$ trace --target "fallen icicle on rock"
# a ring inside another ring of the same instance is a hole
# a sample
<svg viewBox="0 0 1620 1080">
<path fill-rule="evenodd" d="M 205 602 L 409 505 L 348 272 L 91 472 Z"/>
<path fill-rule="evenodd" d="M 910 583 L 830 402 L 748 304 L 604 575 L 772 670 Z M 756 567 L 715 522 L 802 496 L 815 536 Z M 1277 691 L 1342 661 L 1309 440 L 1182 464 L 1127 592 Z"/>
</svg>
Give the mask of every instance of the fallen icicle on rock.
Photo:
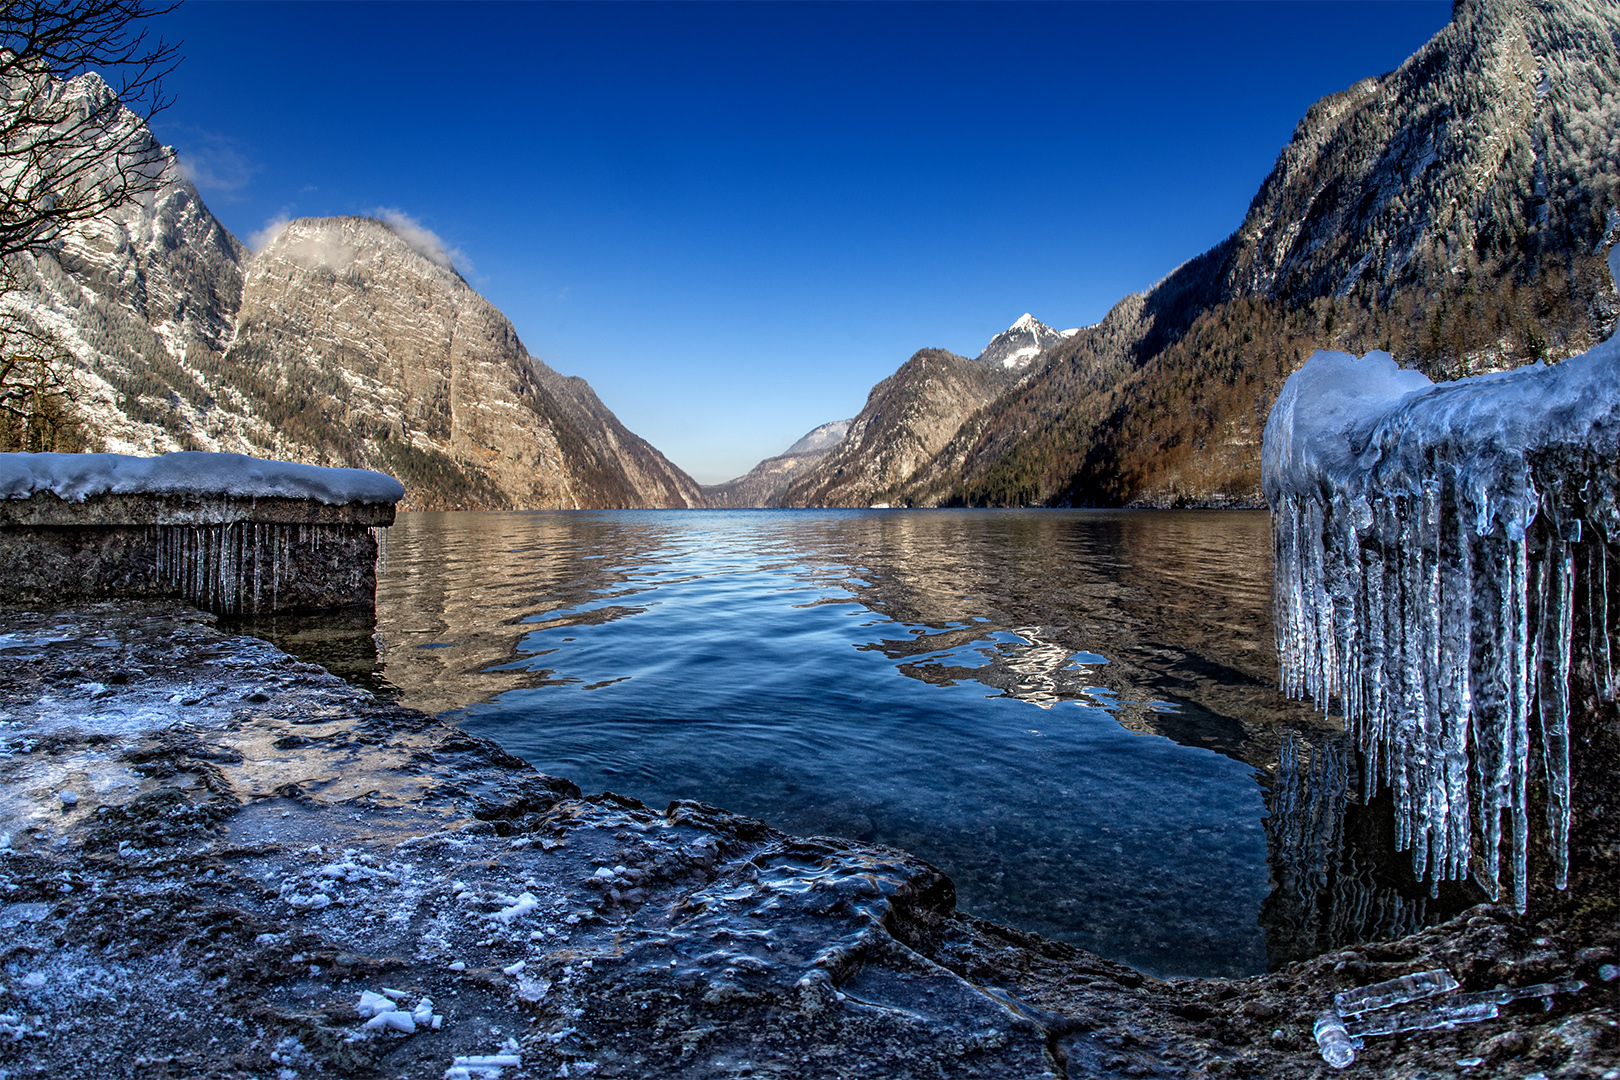
<svg viewBox="0 0 1620 1080">
<path fill-rule="evenodd" d="M 1403 976 L 1335 995 L 1335 1005 L 1319 1015 L 1312 1029 L 1323 1060 L 1338 1070 L 1351 1065 L 1365 1038 L 1402 1032 L 1449 1028 L 1496 1018 L 1501 1006 L 1516 1000 L 1540 998 L 1550 1010 L 1554 994 L 1575 993 L 1587 986 L 1582 980 L 1569 979 L 1514 988 L 1502 986 L 1485 992 L 1457 993 L 1458 983 L 1448 970 L 1437 969 Z M 1424 1003 L 1413 1008 L 1400 1008 L 1416 1002 Z"/>
<path fill-rule="evenodd" d="M 519 1068 L 523 1062 L 515 1039 L 508 1038 L 502 1047 L 500 1053 L 487 1055 L 456 1055 L 451 1066 L 444 1074 L 445 1080 L 498 1080 L 504 1068 Z"/>
</svg>

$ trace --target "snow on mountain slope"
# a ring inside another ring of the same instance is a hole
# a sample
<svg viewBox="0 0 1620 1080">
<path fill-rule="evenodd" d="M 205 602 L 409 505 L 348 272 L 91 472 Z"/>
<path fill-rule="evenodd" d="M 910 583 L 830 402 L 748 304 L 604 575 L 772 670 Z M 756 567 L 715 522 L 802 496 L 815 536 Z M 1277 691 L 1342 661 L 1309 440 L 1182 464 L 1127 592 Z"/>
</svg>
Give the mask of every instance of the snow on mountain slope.
<svg viewBox="0 0 1620 1080">
<path fill-rule="evenodd" d="M 800 455 L 828 451 L 841 442 L 848 432 L 853 419 L 845 419 L 820 425 L 795 442 L 785 451 L 783 455 Z"/>
<path fill-rule="evenodd" d="M 1031 361 L 1042 352 L 1071 336 L 1078 331 L 1056 331 L 1026 312 L 1006 330 L 995 336 L 977 358 L 979 362 L 1011 369 L 1026 369 Z"/>
</svg>

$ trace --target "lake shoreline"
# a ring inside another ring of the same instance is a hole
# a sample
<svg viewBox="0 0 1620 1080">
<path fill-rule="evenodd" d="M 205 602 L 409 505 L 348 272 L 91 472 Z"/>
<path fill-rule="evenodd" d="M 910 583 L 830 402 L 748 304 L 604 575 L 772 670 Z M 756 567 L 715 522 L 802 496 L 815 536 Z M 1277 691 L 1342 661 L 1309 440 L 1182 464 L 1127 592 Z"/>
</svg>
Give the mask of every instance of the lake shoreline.
<svg viewBox="0 0 1620 1080">
<path fill-rule="evenodd" d="M 1521 916 L 1492 904 L 1405 939 L 1355 947 L 1248 979 L 1156 979 L 1074 948 L 956 912 L 949 878 L 906 853 L 837 839 L 792 837 L 754 820 L 688 801 L 659 810 L 611 793 L 588 795 L 454 726 L 380 700 L 259 640 L 219 634 L 210 617 L 178 605 L 122 603 L 0 616 L 0 833 L 11 834 L 0 858 L 0 1075 L 279 1077 L 320 1074 L 431 1077 L 500 1067 L 506 1076 L 1316 1076 L 1326 1074 L 1310 1026 L 1336 991 L 1427 968 L 1448 967 L 1469 990 L 1577 977 L 1591 985 L 1578 993 L 1504 1007 L 1499 1020 L 1368 1040 L 1349 1076 L 1605 1077 L 1620 1064 L 1620 980 L 1609 979 L 1620 943 L 1613 919 L 1578 898 Z"/>
</svg>

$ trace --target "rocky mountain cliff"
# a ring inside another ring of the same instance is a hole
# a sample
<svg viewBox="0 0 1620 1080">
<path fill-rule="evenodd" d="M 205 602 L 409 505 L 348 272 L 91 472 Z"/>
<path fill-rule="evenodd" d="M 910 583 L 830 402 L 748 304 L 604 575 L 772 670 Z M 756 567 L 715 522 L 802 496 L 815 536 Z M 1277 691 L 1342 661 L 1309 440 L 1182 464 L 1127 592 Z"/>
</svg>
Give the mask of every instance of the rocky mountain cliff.
<svg viewBox="0 0 1620 1080">
<path fill-rule="evenodd" d="M 1397 70 L 1324 99 L 1307 111 L 1235 234 L 1140 295 L 1125 298 L 1105 320 L 1050 347 L 1029 365 L 1028 375 L 972 415 L 937 453 L 892 487 L 892 501 L 924 505 L 1259 504 L 1259 452 L 1262 423 L 1284 379 L 1319 346 L 1360 352 L 1379 347 L 1441 379 L 1580 352 L 1613 329 L 1618 303 L 1602 256 L 1620 231 L 1620 12 L 1606 0 L 1464 0 L 1451 23 Z M 866 467 L 845 455 L 844 469 Z"/>
<path fill-rule="evenodd" d="M 401 477 L 424 505 L 554 507 L 701 506 L 696 484 L 618 422 L 581 379 L 564 378 L 527 353 L 508 319 L 467 285 L 440 252 L 423 250 L 385 223 L 360 217 L 294 221 L 249 262 L 235 338 L 218 365 L 224 379 L 244 392 L 250 412 L 271 422 L 274 452 L 377 467 Z"/>
<path fill-rule="evenodd" d="M 797 440 L 782 454 L 765 459 L 744 475 L 721 484 L 703 486 L 702 493 L 708 506 L 716 508 L 762 508 L 778 506 L 781 495 L 794 479 L 809 469 L 842 441 L 854 421 L 845 419 L 821 425 Z"/>
<path fill-rule="evenodd" d="M 1056 331 L 1026 312 L 1008 330 L 996 335 L 976 359 L 983 363 L 1006 368 L 1025 368 L 1041 353 L 1080 331 L 1076 330 Z"/>
<path fill-rule="evenodd" d="M 49 252 L 18 258 L 9 268 L 18 287 L 0 295 L 0 314 L 45 333 L 72 357 L 87 448 L 142 454 L 181 449 L 231 450 L 318 464 L 365 466 L 391 472 L 407 484 L 407 507 L 528 507 L 701 506 L 697 484 L 620 423 L 581 378 L 563 377 L 527 353 L 510 322 L 461 279 L 444 256 L 381 222 L 358 218 L 293 221 L 255 256 L 212 216 L 167 149 L 161 151 L 166 164 L 156 193 L 71 230 Z M 92 76 L 86 76 L 85 92 L 110 93 Z"/>
<path fill-rule="evenodd" d="M 780 506 L 862 506 L 894 502 L 902 485 L 949 442 L 965 419 L 1000 395 L 1018 376 L 1018 369 L 986 364 L 935 348 L 918 351 L 893 375 L 875 386 L 841 442 L 789 485 L 777 500 Z"/>
</svg>

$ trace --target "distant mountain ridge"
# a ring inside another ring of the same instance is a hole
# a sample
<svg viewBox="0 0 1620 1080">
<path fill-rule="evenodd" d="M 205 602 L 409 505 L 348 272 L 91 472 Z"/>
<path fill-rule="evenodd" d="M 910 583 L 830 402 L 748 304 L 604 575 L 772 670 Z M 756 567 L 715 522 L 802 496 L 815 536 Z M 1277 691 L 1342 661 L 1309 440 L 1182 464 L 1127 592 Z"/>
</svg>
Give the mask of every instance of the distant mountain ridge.
<svg viewBox="0 0 1620 1080">
<path fill-rule="evenodd" d="M 938 348 L 921 350 L 888 379 L 873 388 L 865 406 L 856 418 L 820 426 L 780 455 L 763 461 L 742 478 L 703 489 L 712 506 L 867 506 L 893 496 L 897 486 L 937 452 L 969 416 L 1017 380 L 1036 355 L 1080 331 L 1056 331 L 1026 312 L 971 360 Z"/>
<path fill-rule="evenodd" d="M 70 230 L 50 251 L 15 262 L 18 287 L 0 297 L 8 313 L 51 333 L 75 358 L 81 412 L 93 447 L 136 454 L 182 449 L 229 450 L 312 463 L 378 468 L 407 482 L 407 507 L 627 507 L 703 505 L 697 484 L 614 418 L 582 379 L 563 377 L 527 353 L 509 321 L 465 283 L 444 258 L 381 222 L 357 217 L 290 222 L 255 256 L 213 217 L 167 148 L 158 148 L 166 161 L 157 192 Z M 94 76 L 83 76 L 83 92 L 111 94 Z"/>
<path fill-rule="evenodd" d="M 742 476 L 718 485 L 703 486 L 702 492 L 708 506 L 716 508 L 764 508 L 777 506 L 781 495 L 795 478 L 810 468 L 843 440 L 853 421 L 845 419 L 820 425 L 797 440 L 784 453 L 763 460 Z"/>
</svg>

